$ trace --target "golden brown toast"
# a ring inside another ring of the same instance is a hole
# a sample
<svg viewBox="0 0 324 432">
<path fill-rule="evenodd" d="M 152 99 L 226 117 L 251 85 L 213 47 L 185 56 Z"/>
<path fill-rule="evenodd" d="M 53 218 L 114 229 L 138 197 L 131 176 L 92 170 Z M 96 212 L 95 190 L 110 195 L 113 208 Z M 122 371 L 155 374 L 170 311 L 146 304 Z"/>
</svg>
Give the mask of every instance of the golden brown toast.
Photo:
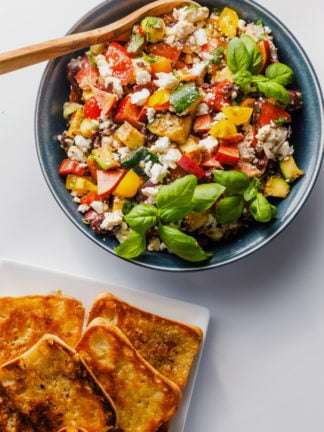
<svg viewBox="0 0 324 432">
<path fill-rule="evenodd" d="M 178 386 L 155 370 L 135 349 L 121 330 L 103 318 L 98 317 L 90 323 L 76 348 L 94 374 L 115 403 L 118 414 L 118 425 L 123 432 L 155 432 L 162 423 L 170 419 L 176 412 L 181 400 L 181 392 Z"/>
<path fill-rule="evenodd" d="M 162 374 L 178 385 L 182 390 L 185 386 L 195 354 L 198 352 L 202 341 L 202 330 L 195 326 L 161 317 L 137 308 L 127 303 L 111 294 L 100 294 L 93 304 L 89 315 L 88 324 L 96 317 L 103 317 L 120 328 L 143 358 Z"/>
<path fill-rule="evenodd" d="M 30 419 L 37 432 L 54 432 L 67 426 L 84 428 L 89 432 L 104 432 L 111 431 L 116 422 L 116 412 L 113 402 L 100 385 L 79 355 L 59 338 L 52 335 L 44 335 L 33 347 L 19 357 L 14 359 L 3 365 L 0 369 L 0 384 L 3 388 L 8 398 L 20 413 Z"/>
<path fill-rule="evenodd" d="M 72 347 L 76 345 L 81 335 L 84 319 L 85 312 L 82 303 L 78 300 L 60 295 L 50 295 L 42 296 L 5 297 L 0 298 L 0 365 L 20 355 L 31 347 L 46 333 L 57 335 Z"/>
<path fill-rule="evenodd" d="M 22 431 L 27 432 L 35 432 L 31 425 L 29 421 L 20 413 L 16 411 L 12 403 L 8 397 L 3 387 L 0 384 L 0 432 L 18 432 Z"/>
</svg>

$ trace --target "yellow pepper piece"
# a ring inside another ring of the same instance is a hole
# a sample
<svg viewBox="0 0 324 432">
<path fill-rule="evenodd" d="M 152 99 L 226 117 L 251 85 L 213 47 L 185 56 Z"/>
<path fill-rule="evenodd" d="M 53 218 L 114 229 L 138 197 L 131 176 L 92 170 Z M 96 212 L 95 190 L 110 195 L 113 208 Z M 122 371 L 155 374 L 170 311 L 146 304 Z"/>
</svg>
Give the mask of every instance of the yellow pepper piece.
<svg viewBox="0 0 324 432">
<path fill-rule="evenodd" d="M 230 120 L 226 119 L 222 119 L 213 125 L 209 132 L 209 134 L 215 137 L 216 138 L 225 138 L 223 139 L 231 138 L 237 135 L 237 129 L 234 123 Z"/>
<path fill-rule="evenodd" d="M 222 10 L 222 11 L 219 16 L 219 20 L 218 25 L 222 33 L 229 37 L 233 37 L 236 36 L 237 30 L 238 28 L 239 18 L 237 14 L 233 9 L 226 7 Z"/>
<path fill-rule="evenodd" d="M 65 185 L 66 189 L 70 190 L 73 192 L 77 193 L 78 195 L 82 195 L 88 192 L 97 192 L 97 185 L 91 182 L 89 178 L 85 176 L 80 176 L 73 174 L 68 174 L 66 178 L 66 183 Z"/>
<path fill-rule="evenodd" d="M 236 125 L 240 125 L 249 122 L 250 119 L 253 112 L 253 108 L 249 107 L 231 106 L 224 106 L 221 110 L 229 120 L 230 120 Z"/>
<path fill-rule="evenodd" d="M 142 178 L 138 175 L 136 173 L 133 169 L 130 169 L 126 174 L 113 192 L 112 194 L 120 197 L 129 198 L 135 196 L 139 188 L 142 184 Z"/>
<path fill-rule="evenodd" d="M 166 89 L 159 89 L 149 97 L 148 102 L 148 106 L 153 107 L 158 105 L 162 105 L 168 102 L 171 93 L 170 90 Z"/>
</svg>

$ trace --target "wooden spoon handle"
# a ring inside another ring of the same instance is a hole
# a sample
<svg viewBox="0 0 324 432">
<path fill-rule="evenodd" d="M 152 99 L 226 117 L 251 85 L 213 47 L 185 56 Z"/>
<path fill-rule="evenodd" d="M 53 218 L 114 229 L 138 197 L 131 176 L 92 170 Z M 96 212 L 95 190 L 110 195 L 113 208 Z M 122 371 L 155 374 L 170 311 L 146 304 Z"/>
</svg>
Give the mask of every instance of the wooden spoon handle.
<svg viewBox="0 0 324 432">
<path fill-rule="evenodd" d="M 133 24 L 137 22 L 143 17 L 149 14 L 158 16 L 169 12 L 175 7 L 187 4 L 195 4 L 195 1 L 185 0 L 157 0 L 146 5 L 123 18 L 105 26 L 92 30 L 62 37 L 0 54 L 0 74 L 2 74 L 67 54 L 89 46 L 110 40 L 126 40 Z"/>
</svg>

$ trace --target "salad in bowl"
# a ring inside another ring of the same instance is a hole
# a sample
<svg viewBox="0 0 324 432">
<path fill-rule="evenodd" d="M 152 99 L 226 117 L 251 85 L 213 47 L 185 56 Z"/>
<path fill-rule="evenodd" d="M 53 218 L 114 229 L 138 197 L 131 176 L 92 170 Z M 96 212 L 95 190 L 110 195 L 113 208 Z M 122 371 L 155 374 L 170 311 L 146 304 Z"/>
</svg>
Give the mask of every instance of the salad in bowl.
<svg viewBox="0 0 324 432">
<path fill-rule="evenodd" d="M 303 107 L 302 89 L 294 88 L 294 69 L 282 62 L 271 29 L 260 20 L 251 22 L 242 19 L 234 9 L 228 6 L 211 10 L 204 6 L 186 5 L 162 16 L 147 16 L 133 27 L 128 42 L 112 41 L 92 46 L 85 53 L 68 61 L 66 78 L 70 85 L 69 99 L 65 101 L 62 112 L 67 127 L 58 135 L 59 144 L 66 152 L 57 169 L 83 220 L 96 236 L 115 241 L 115 253 L 126 259 L 133 259 L 148 251 L 160 254 L 173 254 L 188 262 L 203 262 L 212 258 L 211 245 L 236 236 L 257 224 L 271 224 L 277 214 L 277 204 L 288 197 L 296 181 L 304 174 L 295 161 L 291 127 L 295 112 Z"/>
</svg>

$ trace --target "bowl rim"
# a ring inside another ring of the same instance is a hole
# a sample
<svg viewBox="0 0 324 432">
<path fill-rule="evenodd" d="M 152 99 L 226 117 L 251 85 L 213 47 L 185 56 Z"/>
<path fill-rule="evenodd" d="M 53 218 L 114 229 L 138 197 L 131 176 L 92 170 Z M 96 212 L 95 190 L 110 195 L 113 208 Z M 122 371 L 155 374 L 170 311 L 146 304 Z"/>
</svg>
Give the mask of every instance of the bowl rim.
<svg viewBox="0 0 324 432">
<path fill-rule="evenodd" d="M 314 168 L 309 178 L 303 197 L 274 232 L 267 236 L 238 255 L 233 256 L 221 261 L 212 263 L 208 261 L 200 263 L 191 263 L 185 262 L 186 267 L 166 267 L 161 265 L 143 261 L 139 259 L 126 259 L 118 256 L 108 244 L 103 243 L 103 239 L 92 236 L 91 233 L 74 218 L 68 212 L 51 182 L 43 161 L 40 149 L 40 140 L 38 130 L 38 117 L 40 109 L 41 95 L 48 76 L 57 59 L 53 59 L 48 62 L 43 72 L 41 80 L 38 89 L 34 113 L 34 129 L 36 148 L 36 152 L 43 176 L 52 195 L 68 218 L 71 222 L 91 240 L 103 249 L 116 257 L 144 268 L 154 270 L 172 272 L 196 272 L 206 270 L 211 270 L 222 267 L 241 260 L 253 254 L 261 249 L 268 244 L 288 227 L 298 214 L 309 198 L 319 175 L 324 156 L 324 100 L 320 82 L 314 67 L 308 55 L 296 37 L 282 21 L 264 6 L 253 0 L 243 0 L 254 9 L 266 15 L 287 33 L 293 42 L 307 67 L 311 75 L 318 99 L 322 121 L 320 125 L 320 136 L 318 153 L 318 157 Z M 107 14 L 106 8 L 111 3 L 116 3 L 116 0 L 107 0 L 94 7 L 81 17 L 75 23 L 66 34 L 74 33 L 81 25 L 95 14 L 98 14 L 103 8 Z M 170 257 L 175 257 L 171 253 Z M 231 0 L 227 1 L 230 5 Z"/>
</svg>

